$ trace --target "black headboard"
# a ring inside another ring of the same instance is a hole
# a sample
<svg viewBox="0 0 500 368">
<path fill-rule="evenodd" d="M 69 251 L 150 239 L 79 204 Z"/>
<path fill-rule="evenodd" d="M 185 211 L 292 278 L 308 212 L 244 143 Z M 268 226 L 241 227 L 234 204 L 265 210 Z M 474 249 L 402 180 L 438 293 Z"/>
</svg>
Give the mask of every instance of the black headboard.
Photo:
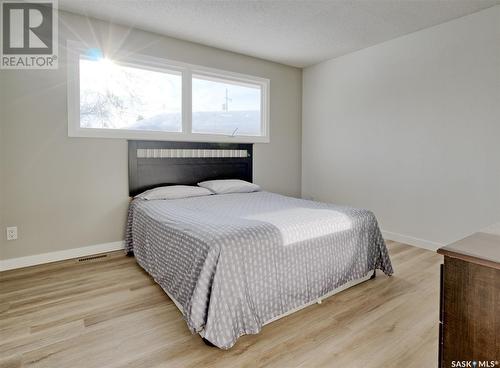
<svg viewBox="0 0 500 368">
<path fill-rule="evenodd" d="M 129 195 L 134 196 L 144 191 L 155 187 L 167 185 L 195 185 L 202 180 L 225 179 L 239 179 L 252 182 L 252 168 L 253 144 L 223 143 L 181 142 L 157 141 L 128 141 L 129 170 Z"/>
</svg>

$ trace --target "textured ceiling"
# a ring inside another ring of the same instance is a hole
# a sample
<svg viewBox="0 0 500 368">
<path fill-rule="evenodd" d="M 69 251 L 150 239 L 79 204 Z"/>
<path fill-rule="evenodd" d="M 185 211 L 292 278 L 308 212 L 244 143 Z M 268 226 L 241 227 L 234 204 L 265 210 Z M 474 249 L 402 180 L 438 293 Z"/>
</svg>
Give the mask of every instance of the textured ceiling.
<svg viewBox="0 0 500 368">
<path fill-rule="evenodd" d="M 299 67 L 310 65 L 382 42 L 499 4 L 499 0 L 321 0 L 171 0 L 59 0 L 59 8 L 190 41 Z"/>
</svg>

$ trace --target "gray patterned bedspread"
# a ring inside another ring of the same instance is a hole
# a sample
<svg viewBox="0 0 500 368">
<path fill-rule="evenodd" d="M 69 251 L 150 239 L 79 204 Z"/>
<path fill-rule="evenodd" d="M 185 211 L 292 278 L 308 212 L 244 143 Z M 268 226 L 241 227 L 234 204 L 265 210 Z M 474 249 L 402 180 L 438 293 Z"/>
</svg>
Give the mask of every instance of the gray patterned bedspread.
<svg viewBox="0 0 500 368">
<path fill-rule="evenodd" d="M 126 251 L 133 251 L 138 262 L 154 279 L 158 284 L 182 305 L 186 322 L 192 332 L 204 331 L 204 337 L 218 347 L 229 349 L 241 335 L 258 333 L 266 321 L 320 297 L 349 281 L 364 277 L 372 270 L 380 269 L 390 276 L 393 271 L 386 246 L 373 213 L 369 211 L 298 199 L 267 192 L 256 192 L 245 194 L 229 194 L 173 200 L 133 200 L 129 209 L 126 237 Z"/>
</svg>

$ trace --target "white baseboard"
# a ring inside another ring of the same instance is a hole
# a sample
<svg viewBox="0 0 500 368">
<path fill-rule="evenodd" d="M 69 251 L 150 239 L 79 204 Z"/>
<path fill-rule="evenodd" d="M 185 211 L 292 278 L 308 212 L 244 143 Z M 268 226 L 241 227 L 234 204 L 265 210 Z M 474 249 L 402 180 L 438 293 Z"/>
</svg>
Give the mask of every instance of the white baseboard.
<svg viewBox="0 0 500 368">
<path fill-rule="evenodd" d="M 39 254 L 35 255 L 15 258 L 0 260 L 0 271 L 3 271 L 20 268 L 37 265 L 86 256 L 124 249 L 124 241 L 118 241 L 116 242 L 112 242 L 65 250 Z"/>
<path fill-rule="evenodd" d="M 113 242 L 94 245 L 53 252 L 46 253 L 29 256 L 0 260 L 0 271 L 4 271 L 14 269 L 37 265 L 80 257 L 124 249 L 124 241 Z M 399 242 L 434 251 L 443 246 L 444 244 L 387 231 L 382 231 L 382 234 L 385 239 Z"/>
<path fill-rule="evenodd" d="M 443 244 L 427 240 L 413 237 L 402 234 L 382 230 L 382 234 L 384 239 L 399 242 L 418 247 L 430 250 L 435 251 L 446 244 Z"/>
</svg>

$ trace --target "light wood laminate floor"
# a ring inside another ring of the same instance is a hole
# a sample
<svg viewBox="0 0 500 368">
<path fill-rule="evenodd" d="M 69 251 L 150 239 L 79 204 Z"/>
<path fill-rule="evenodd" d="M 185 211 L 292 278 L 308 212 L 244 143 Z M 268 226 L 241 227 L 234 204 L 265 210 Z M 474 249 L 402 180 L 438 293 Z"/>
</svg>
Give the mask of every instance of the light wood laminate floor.
<svg viewBox="0 0 500 368">
<path fill-rule="evenodd" d="M 443 258 L 433 252 L 389 241 L 388 245 L 395 270 L 394 276 L 388 278 L 379 271 L 376 278 L 342 292 L 326 300 L 320 305 L 314 305 L 264 327 L 260 334 L 242 337 L 232 349 L 224 351 L 206 346 L 198 335 L 191 335 L 177 308 L 163 292 L 136 263 L 134 259 L 115 252 L 104 259 L 88 262 L 67 261 L 0 273 L 0 367 L 100 368 L 107 367 L 288 367 L 407 367 L 437 367 L 437 353 L 439 294 L 439 266 Z"/>
</svg>

